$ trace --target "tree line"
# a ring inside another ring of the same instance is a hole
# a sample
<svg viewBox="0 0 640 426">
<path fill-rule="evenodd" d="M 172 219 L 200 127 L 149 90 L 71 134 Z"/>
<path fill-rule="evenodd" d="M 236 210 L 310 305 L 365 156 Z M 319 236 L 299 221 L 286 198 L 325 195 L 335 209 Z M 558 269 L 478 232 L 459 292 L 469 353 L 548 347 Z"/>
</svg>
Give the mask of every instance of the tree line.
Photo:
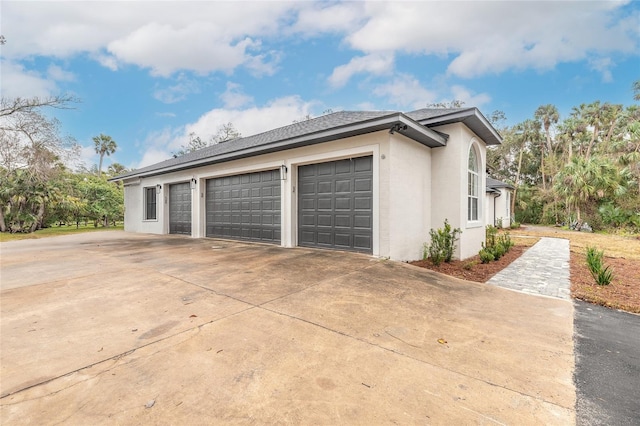
<svg viewBox="0 0 640 426">
<path fill-rule="evenodd" d="M 107 178 L 126 172 L 125 167 L 117 163 L 111 164 L 104 175 L 102 170 L 103 158 L 116 152 L 117 144 L 110 136 L 102 134 L 93 138 L 96 153 L 100 156 L 99 165 L 90 169 L 71 170 L 66 166 L 79 158 L 80 147 L 72 137 L 62 134 L 59 120 L 46 115 L 44 110 L 48 108 L 69 109 L 77 99 L 65 96 L 43 98 L 0 98 L 0 232 L 33 232 L 38 229 L 56 224 L 86 224 L 90 222 L 97 226 L 108 226 L 115 221 L 124 219 L 123 187 L 119 184 L 108 182 Z"/>
<path fill-rule="evenodd" d="M 594 230 L 610 228 L 625 228 L 631 232 L 640 232 L 640 106 L 636 104 L 626 106 L 597 100 L 575 106 L 567 117 L 561 117 L 556 106 L 549 104 L 538 107 L 530 118 L 513 126 L 500 126 L 502 116 L 498 115 L 498 121 L 494 122 L 504 139 L 503 145 L 488 150 L 487 160 L 488 170 L 493 177 L 512 184 L 515 189 L 511 207 L 517 222 L 548 224 L 564 224 L 588 222 Z M 633 100 L 640 100 L 640 80 L 633 85 Z"/>
</svg>

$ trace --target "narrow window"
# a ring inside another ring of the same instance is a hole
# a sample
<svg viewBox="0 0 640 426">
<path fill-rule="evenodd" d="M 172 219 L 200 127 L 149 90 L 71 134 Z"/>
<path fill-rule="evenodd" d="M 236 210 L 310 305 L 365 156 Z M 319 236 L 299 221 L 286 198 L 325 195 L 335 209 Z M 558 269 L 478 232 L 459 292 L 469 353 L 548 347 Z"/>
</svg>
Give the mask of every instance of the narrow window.
<svg viewBox="0 0 640 426">
<path fill-rule="evenodd" d="M 156 220 L 157 218 L 156 188 L 152 187 L 150 188 L 145 188 L 145 220 Z"/>
<path fill-rule="evenodd" d="M 479 217 L 479 169 L 476 152 L 473 146 L 472 146 L 469 152 L 468 171 L 468 221 L 477 221 Z"/>
</svg>

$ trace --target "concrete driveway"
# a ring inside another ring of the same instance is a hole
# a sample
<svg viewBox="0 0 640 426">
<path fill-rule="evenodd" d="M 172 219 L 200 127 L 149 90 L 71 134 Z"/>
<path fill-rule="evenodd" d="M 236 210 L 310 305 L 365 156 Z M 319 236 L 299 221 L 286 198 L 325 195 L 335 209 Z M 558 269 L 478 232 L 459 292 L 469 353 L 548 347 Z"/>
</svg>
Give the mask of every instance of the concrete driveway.
<svg viewBox="0 0 640 426">
<path fill-rule="evenodd" d="M 569 301 L 522 294 L 491 286 L 461 281 L 404 264 L 375 259 L 365 255 L 214 240 L 108 232 L 1 243 L 1 325 L 0 424 L 199 424 L 234 423 L 353 424 L 575 424 L 575 389 L 573 383 L 573 304 Z"/>
</svg>

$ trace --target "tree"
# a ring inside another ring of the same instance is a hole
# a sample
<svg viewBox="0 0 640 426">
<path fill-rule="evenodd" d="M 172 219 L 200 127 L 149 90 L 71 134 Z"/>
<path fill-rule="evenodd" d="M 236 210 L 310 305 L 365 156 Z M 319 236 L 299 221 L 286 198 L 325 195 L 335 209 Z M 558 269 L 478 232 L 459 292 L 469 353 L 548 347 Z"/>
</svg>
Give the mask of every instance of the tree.
<svg viewBox="0 0 640 426">
<path fill-rule="evenodd" d="M 32 232 L 42 226 L 47 207 L 60 193 L 52 183 L 57 175 L 64 169 L 64 163 L 78 157 L 79 147 L 71 137 L 61 135 L 60 124 L 57 119 L 46 117 L 41 111 L 42 107 L 69 108 L 67 104 L 73 98 L 61 97 L 42 99 L 2 98 L 0 102 L 0 166 L 3 184 L 0 199 L 0 231 L 25 232 Z"/>
<path fill-rule="evenodd" d="M 591 201 L 616 195 L 621 196 L 626 190 L 625 181 L 621 177 L 619 172 L 612 163 L 605 159 L 600 157 L 590 158 L 574 157 L 569 164 L 564 167 L 559 173 L 556 183 L 556 190 L 567 197 L 568 204 L 576 208 L 576 220 L 581 221 L 583 208 Z"/>
<path fill-rule="evenodd" d="M 107 172 L 109 176 L 114 177 L 125 173 L 129 171 L 125 166 L 119 163 L 112 163 L 112 164 L 108 166 Z"/>
<path fill-rule="evenodd" d="M 466 102 L 459 100 L 453 100 L 449 102 L 447 102 L 427 103 L 425 108 L 440 109 L 447 109 L 460 108 L 464 106 Z"/>
<path fill-rule="evenodd" d="M 640 101 L 640 80 L 636 80 L 633 84 L 633 90 L 634 94 L 633 99 L 639 101 Z"/>
<path fill-rule="evenodd" d="M 37 97 L 27 98 L 23 98 L 19 97 L 15 98 L 8 98 L 2 97 L 0 101 L 0 117 L 5 117 L 13 115 L 27 114 L 42 109 L 40 108 L 48 107 L 60 109 L 71 109 L 70 103 L 71 104 L 79 102 L 79 99 L 66 95 L 59 96 L 52 96 L 44 98 Z"/>
<path fill-rule="evenodd" d="M 186 145 L 182 145 L 180 150 L 173 153 L 174 158 L 220 143 L 227 142 L 241 137 L 241 134 L 230 121 L 229 122 L 218 127 L 216 134 L 212 135 L 206 142 L 193 132 L 189 133 L 189 141 Z"/>
<path fill-rule="evenodd" d="M 100 155 L 99 161 L 98 172 L 98 176 L 101 176 L 102 170 L 103 159 L 105 155 L 109 156 L 115 152 L 117 148 L 117 143 L 109 136 L 101 133 L 99 136 L 93 137 L 95 152 Z"/>
<path fill-rule="evenodd" d="M 546 148 L 543 144 L 541 147 L 540 164 L 543 190 L 546 190 L 545 165 L 544 166 L 545 152 L 546 150 L 551 151 L 552 147 L 551 136 L 550 130 L 552 125 L 555 125 L 559 119 L 559 114 L 557 109 L 554 105 L 549 104 L 538 107 L 534 114 L 534 117 L 541 122 L 546 136 Z"/>
</svg>

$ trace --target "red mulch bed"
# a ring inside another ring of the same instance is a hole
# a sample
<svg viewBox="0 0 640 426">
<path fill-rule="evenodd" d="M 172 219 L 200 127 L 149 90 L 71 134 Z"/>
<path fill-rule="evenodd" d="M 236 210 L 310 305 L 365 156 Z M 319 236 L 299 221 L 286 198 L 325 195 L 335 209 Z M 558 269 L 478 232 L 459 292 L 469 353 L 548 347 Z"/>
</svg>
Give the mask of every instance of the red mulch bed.
<svg viewBox="0 0 640 426">
<path fill-rule="evenodd" d="M 516 259 L 525 251 L 530 247 L 518 245 L 511 247 L 510 251 L 498 260 L 486 264 L 482 264 L 478 255 L 462 261 L 456 260 L 449 263 L 443 263 L 436 267 L 430 259 L 411 262 L 409 263 L 413 265 L 426 268 L 448 275 L 469 281 L 484 282 L 488 280 Z"/>
<path fill-rule="evenodd" d="M 611 284 L 602 286 L 596 284 L 587 266 L 584 254 L 571 251 L 570 257 L 571 277 L 571 291 L 573 297 L 592 303 L 635 313 L 640 313 L 640 261 L 634 259 L 604 257 L 604 264 L 611 267 L 614 272 L 614 278 Z"/>
</svg>

